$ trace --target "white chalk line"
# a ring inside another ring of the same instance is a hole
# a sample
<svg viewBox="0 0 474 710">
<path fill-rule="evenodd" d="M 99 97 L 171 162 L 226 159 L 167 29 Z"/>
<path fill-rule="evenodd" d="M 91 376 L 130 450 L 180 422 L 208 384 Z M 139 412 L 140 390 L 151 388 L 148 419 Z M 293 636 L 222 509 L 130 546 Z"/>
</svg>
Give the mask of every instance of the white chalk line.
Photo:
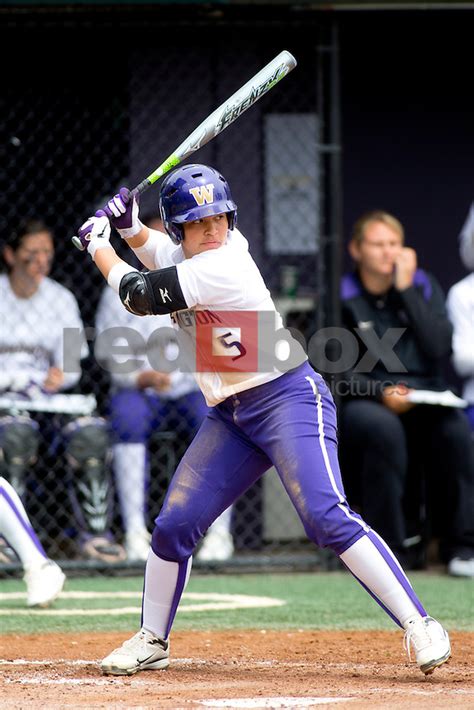
<svg viewBox="0 0 474 710">
<path fill-rule="evenodd" d="M 58 598 L 65 599 L 101 599 L 105 598 L 118 599 L 141 599 L 142 595 L 141 591 L 113 591 L 115 590 L 101 592 L 97 591 L 84 591 L 63 591 Z M 211 600 L 218 601 L 222 599 L 234 600 L 235 599 L 266 599 L 266 597 L 254 597 L 247 595 L 217 593 L 205 592 L 201 593 L 193 592 L 184 592 L 182 599 L 199 600 Z M 26 592 L 12 592 L 0 593 L 0 601 L 5 600 L 17 600 L 26 598 Z"/>
<path fill-rule="evenodd" d="M 188 592 L 183 594 L 183 604 L 177 609 L 179 613 L 231 610 L 267 607 L 279 607 L 286 604 L 285 600 L 260 596 L 241 595 L 237 594 L 199 593 Z M 141 613 L 141 605 L 116 608 L 95 608 L 83 609 L 79 608 L 65 609 L 14 609 L 10 608 L 0 609 L 0 616 L 14 615 L 27 616 L 35 615 L 44 616 L 117 616 Z M 141 599 L 141 594 L 134 592 L 93 592 L 72 591 L 59 594 L 58 600 L 99 599 Z M 0 601 L 15 600 L 26 600 L 26 594 L 22 592 L 0 593 Z M 205 603 L 188 603 L 193 601 Z"/>
<path fill-rule="evenodd" d="M 195 702 L 207 707 L 222 708 L 226 707 L 235 708 L 250 708 L 254 709 L 261 708 L 292 708 L 313 707 L 316 705 L 330 704 L 353 700 L 355 698 L 343 697 L 339 698 L 329 697 L 270 697 L 221 699 L 199 700 Z"/>
</svg>

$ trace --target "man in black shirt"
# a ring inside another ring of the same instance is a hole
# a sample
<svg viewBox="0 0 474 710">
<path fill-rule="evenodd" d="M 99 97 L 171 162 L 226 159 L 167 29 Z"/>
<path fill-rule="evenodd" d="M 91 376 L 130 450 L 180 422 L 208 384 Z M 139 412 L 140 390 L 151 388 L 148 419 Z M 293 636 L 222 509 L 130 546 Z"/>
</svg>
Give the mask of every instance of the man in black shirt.
<svg viewBox="0 0 474 710">
<path fill-rule="evenodd" d="M 410 563 L 410 546 L 419 539 L 420 490 L 430 513 L 431 535 L 439 538 L 441 559 L 448 564 L 448 571 L 453 575 L 473 576 L 474 556 L 474 472 L 467 421 L 461 410 L 455 407 L 413 402 L 419 391 L 441 392 L 448 389 L 443 373 L 444 360 L 451 352 L 452 327 L 447 316 L 443 292 L 435 278 L 417 267 L 417 256 L 414 250 L 404 246 L 404 229 L 395 217 L 381 210 L 364 214 L 355 225 L 349 249 L 357 271 L 342 278 L 342 322 L 359 341 L 359 358 L 357 363 L 350 362 L 344 378 L 338 385 L 341 396 L 340 433 L 342 469 L 350 498 L 360 502 L 365 519 L 379 532 L 406 565 Z"/>
</svg>

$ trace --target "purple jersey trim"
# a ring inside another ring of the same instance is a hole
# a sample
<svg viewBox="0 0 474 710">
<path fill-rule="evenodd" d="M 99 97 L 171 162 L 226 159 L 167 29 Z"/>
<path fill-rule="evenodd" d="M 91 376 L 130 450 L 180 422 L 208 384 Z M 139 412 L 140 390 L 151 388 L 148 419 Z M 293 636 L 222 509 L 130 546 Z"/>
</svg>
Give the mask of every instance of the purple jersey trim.
<svg viewBox="0 0 474 710">
<path fill-rule="evenodd" d="M 363 287 L 357 273 L 344 274 L 341 280 L 341 290 L 340 288 L 341 299 L 344 301 L 359 297 L 363 292 Z M 432 286 L 429 278 L 426 272 L 421 269 L 417 269 L 415 273 L 413 284 L 417 288 L 421 290 L 425 300 L 429 301 L 432 295 Z"/>
</svg>

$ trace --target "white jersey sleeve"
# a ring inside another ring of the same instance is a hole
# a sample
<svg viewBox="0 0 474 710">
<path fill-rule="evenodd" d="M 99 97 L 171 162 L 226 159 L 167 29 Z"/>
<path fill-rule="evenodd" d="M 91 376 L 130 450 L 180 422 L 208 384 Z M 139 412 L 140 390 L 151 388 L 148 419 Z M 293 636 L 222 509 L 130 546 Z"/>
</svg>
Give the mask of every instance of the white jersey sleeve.
<svg viewBox="0 0 474 710">
<path fill-rule="evenodd" d="M 173 243 L 168 235 L 158 230 L 149 229 L 149 234 L 147 242 L 141 247 L 132 250 L 143 265 L 150 270 L 163 268 L 174 265 L 176 261 L 182 258 L 182 252 L 181 248 Z"/>
<path fill-rule="evenodd" d="M 460 234 L 460 253 L 462 261 L 468 270 L 474 271 L 474 201 L 471 205 L 470 209 Z"/>
<path fill-rule="evenodd" d="M 464 379 L 463 388 L 463 396 L 469 403 L 474 403 L 474 350 L 473 346 L 474 340 L 474 272 L 450 287 L 447 298 L 447 306 L 448 314 L 453 325 L 452 358 L 453 365 L 458 375 Z"/>
</svg>

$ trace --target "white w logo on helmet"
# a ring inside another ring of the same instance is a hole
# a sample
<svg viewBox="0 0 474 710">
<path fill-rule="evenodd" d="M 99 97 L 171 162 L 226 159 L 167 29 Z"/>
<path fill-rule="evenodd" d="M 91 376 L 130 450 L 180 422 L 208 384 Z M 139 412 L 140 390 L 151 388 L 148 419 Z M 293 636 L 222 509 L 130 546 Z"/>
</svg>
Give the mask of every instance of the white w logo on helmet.
<svg viewBox="0 0 474 710">
<path fill-rule="evenodd" d="M 208 185 L 194 187 L 189 189 L 190 194 L 193 196 L 198 206 L 202 206 L 206 203 L 207 204 L 211 204 L 214 200 L 214 186 L 212 183 L 206 184 Z"/>
</svg>

